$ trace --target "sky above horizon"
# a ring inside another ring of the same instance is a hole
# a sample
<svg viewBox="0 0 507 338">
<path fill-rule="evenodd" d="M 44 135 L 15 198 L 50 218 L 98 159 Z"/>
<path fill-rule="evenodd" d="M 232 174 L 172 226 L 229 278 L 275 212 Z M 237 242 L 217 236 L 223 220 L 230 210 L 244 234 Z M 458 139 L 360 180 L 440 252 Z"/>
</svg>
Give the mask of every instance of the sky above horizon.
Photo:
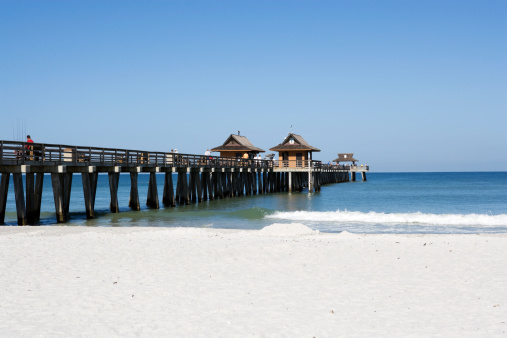
<svg viewBox="0 0 507 338">
<path fill-rule="evenodd" d="M 238 130 L 256 146 L 267 151 L 280 143 L 291 130 L 322 151 L 313 157 L 328 163 L 339 153 L 353 152 L 360 163 L 368 163 L 373 171 L 506 171 L 507 165 L 507 1 L 419 1 L 296 1 L 178 1 L 12 1 L 0 0 L 0 140 L 14 140 L 30 133 L 35 142 L 161 151 L 177 148 L 180 153 L 203 154 L 206 149 L 218 146 Z"/>
</svg>

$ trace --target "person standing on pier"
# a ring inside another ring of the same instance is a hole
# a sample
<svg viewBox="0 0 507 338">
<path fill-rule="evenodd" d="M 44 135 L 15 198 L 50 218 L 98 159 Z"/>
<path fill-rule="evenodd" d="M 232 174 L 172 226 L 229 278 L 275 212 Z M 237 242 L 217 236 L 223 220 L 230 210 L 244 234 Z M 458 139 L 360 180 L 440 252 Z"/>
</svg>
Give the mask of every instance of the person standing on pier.
<svg viewBox="0 0 507 338">
<path fill-rule="evenodd" d="M 29 144 L 32 143 L 34 143 L 30 136 L 31 135 L 27 135 L 26 145 L 25 146 L 26 150 L 26 154 L 25 159 L 30 160 L 31 151 L 33 150 L 33 146 Z"/>
<path fill-rule="evenodd" d="M 205 164 L 209 164 L 209 163 L 211 159 L 210 155 L 212 154 L 210 153 L 209 149 L 207 149 L 204 154 L 205 156 L 205 161 L 204 159 Z"/>
</svg>

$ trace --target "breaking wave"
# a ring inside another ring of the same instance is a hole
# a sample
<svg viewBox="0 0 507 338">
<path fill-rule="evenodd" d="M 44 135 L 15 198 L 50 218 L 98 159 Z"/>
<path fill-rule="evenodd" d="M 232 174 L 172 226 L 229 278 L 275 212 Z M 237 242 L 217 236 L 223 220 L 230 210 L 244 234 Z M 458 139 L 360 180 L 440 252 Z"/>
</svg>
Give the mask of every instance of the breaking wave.
<svg viewBox="0 0 507 338">
<path fill-rule="evenodd" d="M 284 212 L 275 212 L 274 214 L 265 216 L 265 218 L 295 221 L 347 223 L 387 224 L 410 224 L 440 226 L 473 226 L 492 227 L 507 226 L 507 214 L 498 215 L 480 214 L 430 214 L 418 212 L 412 213 L 390 213 L 347 211 L 342 211 L 338 210 L 333 212 L 318 212 L 306 211 Z"/>
</svg>

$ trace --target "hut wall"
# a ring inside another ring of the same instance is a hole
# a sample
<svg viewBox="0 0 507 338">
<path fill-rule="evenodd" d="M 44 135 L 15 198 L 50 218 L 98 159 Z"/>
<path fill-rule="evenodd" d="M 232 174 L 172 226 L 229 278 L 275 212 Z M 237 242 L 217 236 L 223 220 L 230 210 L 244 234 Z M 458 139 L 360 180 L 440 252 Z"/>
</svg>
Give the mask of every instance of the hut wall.
<svg viewBox="0 0 507 338">
<path fill-rule="evenodd" d="M 236 154 L 241 154 L 241 158 L 248 158 L 248 156 L 249 152 L 241 151 L 221 151 L 220 153 L 220 157 L 232 158 L 236 158 Z"/>
<path fill-rule="evenodd" d="M 288 155 L 288 163 L 283 163 L 283 154 L 284 152 L 279 152 L 279 158 L 280 166 L 289 167 L 298 167 L 305 166 L 307 165 L 306 161 L 308 160 L 308 151 L 304 151 L 300 150 L 292 151 L 293 150 L 289 151 L 284 151 L 289 154 Z M 297 160 L 296 154 L 298 154 L 299 153 L 303 154 L 302 155 L 302 162 L 298 163 Z"/>
</svg>

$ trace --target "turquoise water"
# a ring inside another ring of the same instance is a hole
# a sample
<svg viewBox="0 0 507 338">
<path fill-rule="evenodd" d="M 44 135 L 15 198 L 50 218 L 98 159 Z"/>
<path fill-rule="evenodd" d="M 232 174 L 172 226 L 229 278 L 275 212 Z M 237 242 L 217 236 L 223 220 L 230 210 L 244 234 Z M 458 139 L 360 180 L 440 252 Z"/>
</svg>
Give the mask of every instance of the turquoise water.
<svg viewBox="0 0 507 338">
<path fill-rule="evenodd" d="M 274 223 L 301 223 L 322 232 L 387 233 L 507 233 L 507 172 L 489 172 L 485 173 L 369 173 L 367 182 L 362 181 L 327 185 L 318 193 L 280 193 L 231 198 L 172 208 L 149 209 L 143 205 L 141 211 L 131 211 L 128 207 L 130 179 L 128 174 L 121 174 L 118 193 L 120 213 L 115 214 L 109 213 L 109 188 L 107 175 L 99 175 L 95 210 L 97 218 L 87 221 L 84 212 L 84 201 L 80 175 L 74 175 L 70 209 L 71 218 L 67 225 L 84 226 L 142 226 L 165 227 L 199 227 L 241 229 L 259 229 Z M 55 225 L 54 204 L 50 176 L 45 175 L 41 219 L 41 225 Z M 8 225 L 16 225 L 16 218 L 13 185 L 11 181 L 5 221 Z M 139 192 L 142 205 L 146 200 L 149 175 L 139 174 Z M 160 203 L 162 206 L 163 177 L 161 173 L 157 178 Z"/>
</svg>

